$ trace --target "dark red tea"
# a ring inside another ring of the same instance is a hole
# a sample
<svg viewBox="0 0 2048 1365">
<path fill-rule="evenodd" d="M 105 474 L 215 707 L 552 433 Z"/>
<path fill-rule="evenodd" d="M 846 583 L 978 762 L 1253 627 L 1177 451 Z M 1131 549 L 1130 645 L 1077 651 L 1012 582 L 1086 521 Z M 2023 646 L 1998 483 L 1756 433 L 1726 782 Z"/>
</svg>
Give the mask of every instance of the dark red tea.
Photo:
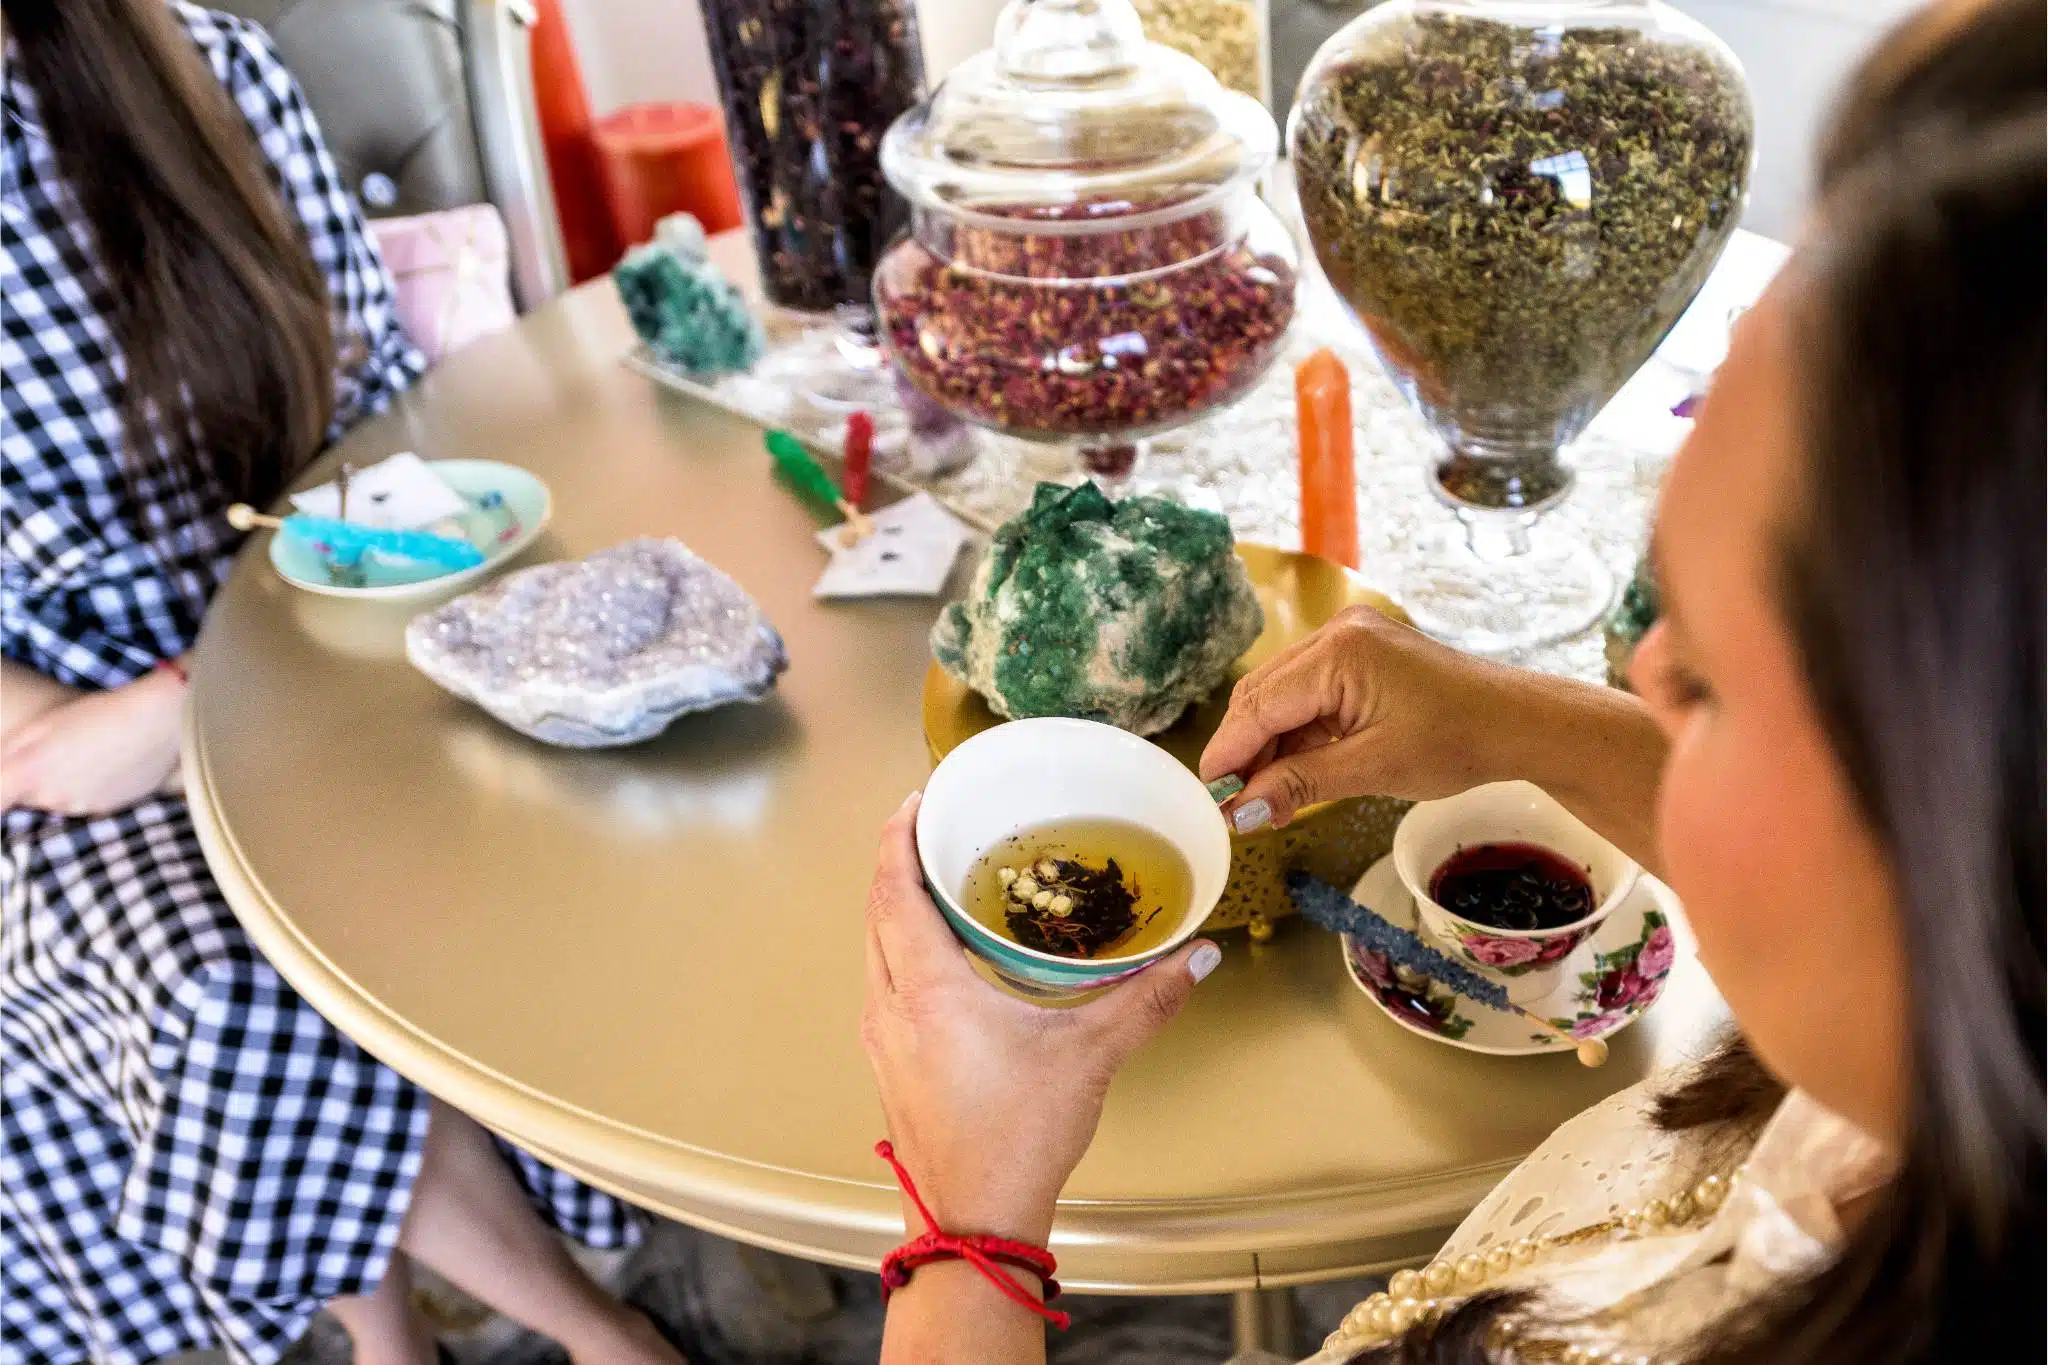
<svg viewBox="0 0 2048 1365">
<path fill-rule="evenodd" d="M 1435 903 L 1459 916 L 1490 927 L 1513 930 L 1543 930 L 1559 928 L 1588 917 L 1596 906 L 1587 872 L 1550 850 L 1533 844 L 1510 842 L 1478 845 L 1459 850 L 1434 873 L 1429 892 Z"/>
</svg>

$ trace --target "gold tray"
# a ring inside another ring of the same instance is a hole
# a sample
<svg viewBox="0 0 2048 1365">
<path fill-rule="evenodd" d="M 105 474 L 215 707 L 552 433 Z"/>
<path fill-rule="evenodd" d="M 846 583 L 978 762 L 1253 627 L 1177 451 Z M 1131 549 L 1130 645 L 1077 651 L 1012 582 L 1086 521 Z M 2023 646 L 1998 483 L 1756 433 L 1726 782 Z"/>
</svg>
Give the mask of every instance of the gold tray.
<svg viewBox="0 0 2048 1365">
<path fill-rule="evenodd" d="M 1204 929 L 1213 932 L 1249 926 L 1256 938 L 1269 933 L 1271 920 L 1294 912 L 1284 881 L 1286 872 L 1298 867 L 1346 889 L 1391 848 L 1393 830 L 1409 803 L 1377 796 L 1319 803 L 1300 812 L 1287 828 L 1233 836 L 1233 876 Z M 1329 621 L 1349 605 L 1365 605 L 1406 624 L 1409 618 L 1395 602 L 1365 586 L 1356 574 L 1329 560 L 1244 542 L 1237 547 L 1265 612 L 1265 631 L 1233 667 L 1231 683 Z M 924 733 L 934 764 L 969 737 L 1003 722 L 980 697 L 933 663 L 927 670 L 922 699 Z M 1228 708 L 1227 685 L 1188 712 L 1171 728 L 1152 738 L 1192 770 Z"/>
</svg>

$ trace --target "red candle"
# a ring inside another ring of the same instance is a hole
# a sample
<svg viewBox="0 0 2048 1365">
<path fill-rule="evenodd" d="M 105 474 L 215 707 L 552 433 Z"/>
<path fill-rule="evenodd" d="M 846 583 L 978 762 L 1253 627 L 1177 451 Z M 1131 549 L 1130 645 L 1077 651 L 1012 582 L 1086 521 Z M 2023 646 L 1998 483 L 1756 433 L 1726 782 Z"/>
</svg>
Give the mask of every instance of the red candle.
<svg viewBox="0 0 2048 1365">
<path fill-rule="evenodd" d="M 1353 434 L 1348 372 L 1340 359 L 1327 348 L 1316 351 L 1296 371 L 1296 390 L 1299 443 L 1302 541 L 1304 552 L 1356 568 L 1359 560 L 1356 512 L 1357 496 L 1353 457 Z"/>
<path fill-rule="evenodd" d="M 873 420 L 866 411 L 856 411 L 848 417 L 844 454 L 843 492 L 847 501 L 857 507 L 863 504 L 868 488 L 874 430 Z"/>
</svg>

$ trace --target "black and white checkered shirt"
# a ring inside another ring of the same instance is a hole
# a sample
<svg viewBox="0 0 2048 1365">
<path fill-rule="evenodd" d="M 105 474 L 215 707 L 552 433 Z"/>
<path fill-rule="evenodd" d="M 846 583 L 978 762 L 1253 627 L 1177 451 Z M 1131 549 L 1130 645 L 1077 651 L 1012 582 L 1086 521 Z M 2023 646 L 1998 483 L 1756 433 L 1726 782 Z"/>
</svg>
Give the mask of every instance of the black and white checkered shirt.
<svg viewBox="0 0 2048 1365">
<path fill-rule="evenodd" d="M 156 798 L 108 816 L 74 819 L 21 810 L 5 812 L 0 869 L 0 1365 L 87 1361 L 139 1365 L 216 1345 L 255 1365 L 278 1358 L 326 1300 L 375 1288 L 396 1245 L 428 1127 L 427 1097 L 332 1029 L 251 945 L 210 879 L 183 800 Z M 188 603 L 212 596 L 238 543 L 217 506 L 197 524 L 164 528 L 154 545 L 137 529 L 165 520 L 148 487 L 131 493 L 121 471 L 120 361 L 107 321 L 108 288 L 80 211 L 39 125 L 34 98 L 9 59 L 0 87 L 0 640 L 6 658 L 83 689 L 119 687 L 191 646 L 199 624 Z M 180 2 L 176 14 L 244 116 L 330 290 L 340 356 L 333 435 L 392 401 L 425 367 L 395 322 L 392 286 L 293 80 L 259 28 Z M 565 1231 L 595 1246 L 620 1246 L 636 1229 L 627 1208 L 510 1149 L 505 1153 L 538 1207 Z"/>
<path fill-rule="evenodd" d="M 199 625 L 186 603 L 205 600 L 219 583 L 238 539 L 217 509 L 200 524 L 168 528 L 159 546 L 144 544 L 137 532 L 152 520 L 148 487 L 134 506 L 122 470 L 121 371 L 107 318 L 109 300 L 88 227 L 39 127 L 32 90 L 12 72 L 4 86 L 4 200 L 0 200 L 0 392 L 1 524 L 5 536 L 0 568 L 0 628 L 7 656 L 68 684 L 102 688 L 128 681 L 189 648 Z M 275 183 L 300 224 L 328 287 L 337 324 L 337 354 L 362 357 L 338 376 L 332 438 L 383 407 L 425 369 L 423 359 L 397 326 L 391 284 L 293 79 L 258 29 L 239 20 L 180 5 L 187 27 L 256 134 Z"/>
</svg>

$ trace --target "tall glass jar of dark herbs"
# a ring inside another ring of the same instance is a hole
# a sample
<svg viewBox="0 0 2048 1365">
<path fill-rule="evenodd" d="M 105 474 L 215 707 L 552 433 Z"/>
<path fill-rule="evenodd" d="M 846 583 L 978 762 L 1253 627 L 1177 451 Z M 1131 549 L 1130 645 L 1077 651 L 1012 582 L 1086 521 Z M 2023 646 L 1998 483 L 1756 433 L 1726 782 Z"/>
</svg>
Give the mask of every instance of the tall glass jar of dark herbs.
<svg viewBox="0 0 2048 1365">
<path fill-rule="evenodd" d="M 1753 157 L 1753 119 L 1747 84 L 1731 52 L 1705 28 L 1657 0 L 1389 0 L 1334 34 L 1309 66 L 1290 123 L 1290 144 L 1305 224 L 1325 273 L 1367 332 L 1389 372 L 1446 444 L 1433 484 L 1466 523 L 1470 541 L 1462 562 L 1427 566 L 1438 589 L 1402 596 L 1427 629 L 1473 648 L 1507 649 L 1573 634 L 1593 624 L 1613 600 L 1613 575 L 1587 550 L 1534 523 L 1568 494 L 1573 475 L 1558 456 L 1651 353 L 1700 288 L 1741 216 Z"/>
<path fill-rule="evenodd" d="M 873 264 L 906 217 L 900 202 L 885 184 L 878 161 L 880 141 L 892 121 L 917 101 L 924 77 L 912 0 L 704 0 L 704 16 L 736 173 L 755 237 L 763 292 L 770 302 L 794 310 L 828 312 L 849 304 L 867 308 Z"/>
</svg>

